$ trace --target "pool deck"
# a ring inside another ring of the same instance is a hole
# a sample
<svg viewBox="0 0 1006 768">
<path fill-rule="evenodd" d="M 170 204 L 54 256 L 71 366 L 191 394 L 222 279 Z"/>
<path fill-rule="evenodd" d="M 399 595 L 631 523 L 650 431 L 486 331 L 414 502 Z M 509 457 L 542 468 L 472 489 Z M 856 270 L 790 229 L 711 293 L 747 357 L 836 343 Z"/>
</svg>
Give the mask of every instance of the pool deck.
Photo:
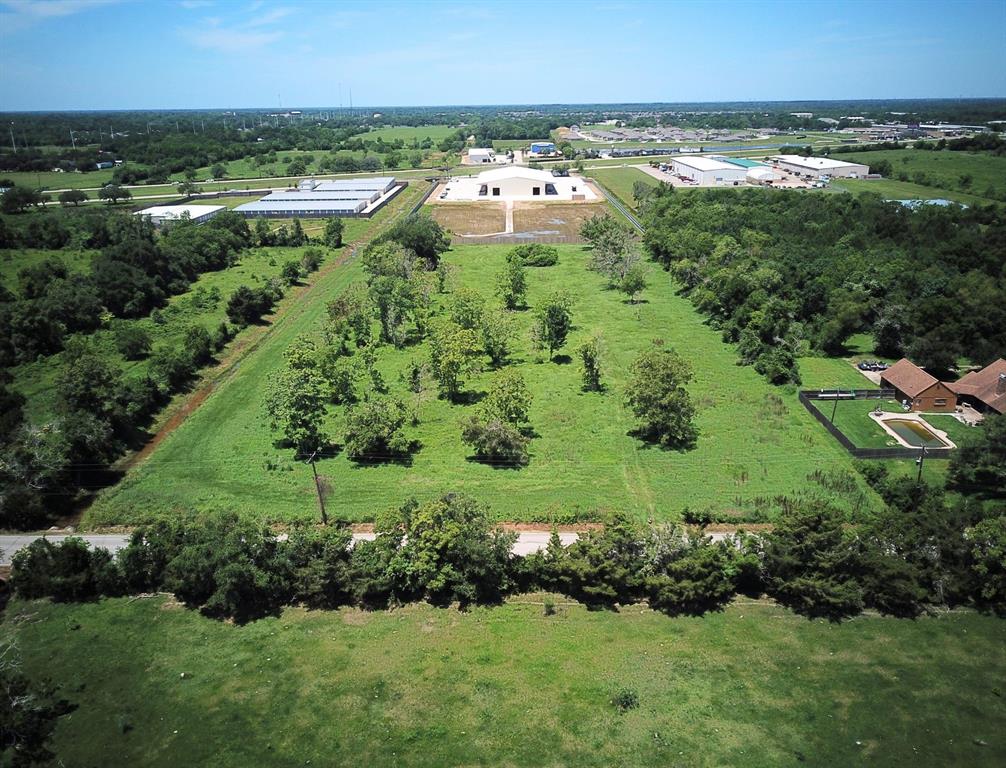
<svg viewBox="0 0 1006 768">
<path fill-rule="evenodd" d="M 939 446 L 927 446 L 934 447 L 957 448 L 956 444 L 950 440 L 947 432 L 938 429 L 925 420 L 920 414 L 911 412 L 902 413 L 880 412 L 871 412 L 870 417 L 889 435 L 896 440 L 899 445 L 910 448 L 920 448 L 920 446 L 910 444 L 889 426 L 886 422 L 890 420 L 907 421 L 914 421 L 919 423 L 945 445 Z"/>
</svg>

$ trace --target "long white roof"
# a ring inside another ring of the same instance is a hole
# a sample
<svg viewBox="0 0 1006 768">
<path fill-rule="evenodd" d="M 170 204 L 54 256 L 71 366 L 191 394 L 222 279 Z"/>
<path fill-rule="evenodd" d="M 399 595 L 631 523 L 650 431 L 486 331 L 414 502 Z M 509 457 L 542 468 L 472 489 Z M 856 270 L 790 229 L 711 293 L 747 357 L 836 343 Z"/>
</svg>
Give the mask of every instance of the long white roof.
<svg viewBox="0 0 1006 768">
<path fill-rule="evenodd" d="M 213 213 L 224 210 L 226 206 L 218 205 L 162 205 L 158 206 L 154 206 L 135 212 L 135 215 L 140 215 L 151 216 L 157 218 L 163 218 L 178 219 L 187 214 L 190 218 L 195 219 Z"/>
<path fill-rule="evenodd" d="M 489 182 L 512 178 L 522 178 L 540 181 L 553 182 L 555 178 L 550 171 L 538 170 L 520 166 L 508 166 L 486 171 L 478 174 L 477 179 L 481 182 Z"/>
<path fill-rule="evenodd" d="M 840 161 L 829 158 L 817 157 L 805 157 L 797 155 L 779 155 L 771 157 L 771 159 L 806 168 L 816 170 L 821 170 L 841 168 L 846 168 L 852 166 L 865 166 L 865 163 L 855 163 L 847 161 Z"/>
<path fill-rule="evenodd" d="M 705 157 L 700 157 L 690 156 L 686 158 L 675 157 L 672 162 L 701 171 L 718 171 L 722 170 L 737 171 L 745 170 L 740 166 L 711 158 Z"/>
</svg>

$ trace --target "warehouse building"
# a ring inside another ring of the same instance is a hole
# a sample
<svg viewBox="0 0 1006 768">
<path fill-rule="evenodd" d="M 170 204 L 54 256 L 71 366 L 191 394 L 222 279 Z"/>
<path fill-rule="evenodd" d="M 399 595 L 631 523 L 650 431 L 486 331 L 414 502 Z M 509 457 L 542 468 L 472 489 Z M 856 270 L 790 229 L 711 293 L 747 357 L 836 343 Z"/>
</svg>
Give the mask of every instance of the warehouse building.
<svg viewBox="0 0 1006 768">
<path fill-rule="evenodd" d="M 797 155 L 780 155 L 769 158 L 771 163 L 780 168 L 804 177 L 813 178 L 824 176 L 839 178 L 865 178 L 869 173 L 869 165 L 819 157 L 804 157 Z"/>
<path fill-rule="evenodd" d="M 747 168 L 724 160 L 707 157 L 700 157 L 690 156 L 682 158 L 674 158 L 671 162 L 671 173 L 676 176 L 682 177 L 702 186 L 733 185 L 743 184 L 746 180 Z"/>
<path fill-rule="evenodd" d="M 158 228 L 176 222 L 187 219 L 196 223 L 204 223 L 226 209 L 221 205 L 163 205 L 151 207 L 135 212 L 134 215 L 146 217 Z"/>
<path fill-rule="evenodd" d="M 235 211 L 247 217 L 290 218 L 317 218 L 358 216 L 371 207 L 371 213 L 392 195 L 397 188 L 394 177 L 378 177 L 374 178 L 359 178 L 324 181 L 305 179 L 299 183 L 297 189 L 272 192 L 259 200 L 236 207 Z"/>
<path fill-rule="evenodd" d="M 491 148 L 470 148 L 467 154 L 467 164 L 475 165 L 488 164 L 493 164 L 498 162 L 496 152 Z"/>
<path fill-rule="evenodd" d="M 509 166 L 483 172 L 474 177 L 459 177 L 451 179 L 445 186 L 439 198 L 446 201 L 580 201 L 593 200 L 598 197 L 582 178 L 574 176 L 555 176 L 549 171 L 532 169 L 520 166 Z"/>
</svg>

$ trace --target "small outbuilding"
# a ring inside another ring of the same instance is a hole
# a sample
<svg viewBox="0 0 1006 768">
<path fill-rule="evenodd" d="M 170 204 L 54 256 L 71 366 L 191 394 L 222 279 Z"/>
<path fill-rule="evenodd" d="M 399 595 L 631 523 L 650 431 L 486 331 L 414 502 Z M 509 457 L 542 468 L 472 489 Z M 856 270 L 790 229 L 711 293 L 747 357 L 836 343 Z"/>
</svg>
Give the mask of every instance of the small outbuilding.
<svg viewBox="0 0 1006 768">
<path fill-rule="evenodd" d="M 496 202 L 519 201 L 583 201 L 594 200 L 597 196 L 584 179 L 576 176 L 555 176 L 549 171 L 532 169 L 527 167 L 511 165 L 480 172 L 477 176 L 452 178 L 446 185 L 440 199 L 447 201 L 485 201 Z"/>
<path fill-rule="evenodd" d="M 881 377 L 881 387 L 894 389 L 898 400 L 909 403 L 911 411 L 938 413 L 954 412 L 957 402 L 957 395 L 950 387 L 904 357 L 884 371 Z"/>
</svg>

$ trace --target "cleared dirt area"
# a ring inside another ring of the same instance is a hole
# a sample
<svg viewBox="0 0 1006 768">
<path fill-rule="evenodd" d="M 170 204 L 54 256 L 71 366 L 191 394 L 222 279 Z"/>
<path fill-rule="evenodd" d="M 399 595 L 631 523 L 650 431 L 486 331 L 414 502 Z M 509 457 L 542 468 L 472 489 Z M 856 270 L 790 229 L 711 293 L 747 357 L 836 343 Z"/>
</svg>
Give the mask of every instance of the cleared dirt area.
<svg viewBox="0 0 1006 768">
<path fill-rule="evenodd" d="M 544 235 L 569 238 L 568 242 L 580 242 L 579 230 L 582 223 L 595 215 L 601 215 L 609 211 L 607 203 L 603 202 L 591 203 L 549 203 L 517 202 L 513 213 L 515 234 L 523 234 Z"/>
<path fill-rule="evenodd" d="M 448 203 L 438 202 L 428 206 L 429 213 L 441 226 L 459 236 L 479 236 L 502 232 L 505 228 L 505 204 L 488 202 L 468 203 Z"/>
</svg>

